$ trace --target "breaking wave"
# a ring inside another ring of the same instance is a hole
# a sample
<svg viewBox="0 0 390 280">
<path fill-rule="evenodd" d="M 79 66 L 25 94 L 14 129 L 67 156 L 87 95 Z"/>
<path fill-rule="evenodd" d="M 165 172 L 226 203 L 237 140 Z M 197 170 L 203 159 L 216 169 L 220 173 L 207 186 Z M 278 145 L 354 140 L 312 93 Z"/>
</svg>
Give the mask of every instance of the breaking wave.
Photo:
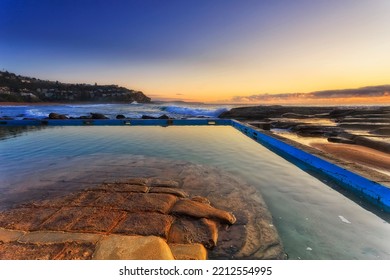
<svg viewBox="0 0 390 280">
<path fill-rule="evenodd" d="M 222 113 L 229 110 L 227 109 L 229 108 L 203 108 L 185 107 L 177 106 L 171 105 L 173 106 L 169 106 L 161 107 L 161 110 L 172 114 L 185 116 L 198 117 L 217 117 Z"/>
</svg>

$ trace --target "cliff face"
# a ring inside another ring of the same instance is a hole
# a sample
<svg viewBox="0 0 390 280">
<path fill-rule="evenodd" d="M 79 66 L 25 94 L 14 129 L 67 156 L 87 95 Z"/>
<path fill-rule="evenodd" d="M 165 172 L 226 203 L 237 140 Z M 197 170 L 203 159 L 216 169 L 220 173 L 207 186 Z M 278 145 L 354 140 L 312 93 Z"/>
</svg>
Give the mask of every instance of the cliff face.
<svg viewBox="0 0 390 280">
<path fill-rule="evenodd" d="M 152 100 L 142 92 L 129 89 L 115 85 L 110 85 L 72 84 L 49 81 L 29 77 L 25 77 L 12 73 L 0 71 L 0 102 L 87 102 L 119 102 L 130 103 L 135 101 L 139 103 L 148 103 Z"/>
</svg>

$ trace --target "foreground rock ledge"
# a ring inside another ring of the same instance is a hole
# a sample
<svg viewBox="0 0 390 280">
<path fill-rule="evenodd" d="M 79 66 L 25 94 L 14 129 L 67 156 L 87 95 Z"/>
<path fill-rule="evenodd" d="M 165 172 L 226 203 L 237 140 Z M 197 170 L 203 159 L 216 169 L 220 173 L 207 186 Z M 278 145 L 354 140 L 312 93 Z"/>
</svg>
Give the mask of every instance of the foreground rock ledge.
<svg viewBox="0 0 390 280">
<path fill-rule="evenodd" d="M 254 189 L 217 170 L 204 169 L 201 165 L 184 165 L 175 180 L 148 178 L 131 178 L 91 185 L 87 188 L 62 195 L 50 197 L 44 195 L 0 212 L 0 259 L 194 259 L 281 259 L 285 258 L 282 246 L 265 205 Z"/>
</svg>

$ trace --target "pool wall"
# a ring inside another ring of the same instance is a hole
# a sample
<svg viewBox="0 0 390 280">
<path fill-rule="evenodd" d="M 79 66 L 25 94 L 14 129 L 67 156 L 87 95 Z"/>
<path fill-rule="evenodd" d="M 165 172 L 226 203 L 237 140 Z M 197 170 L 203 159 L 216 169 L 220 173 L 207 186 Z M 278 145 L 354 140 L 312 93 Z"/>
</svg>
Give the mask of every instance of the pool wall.
<svg viewBox="0 0 390 280">
<path fill-rule="evenodd" d="M 281 141 L 275 138 L 265 134 L 247 125 L 232 119 L 231 125 L 249 137 L 269 148 L 281 154 L 300 161 L 309 166 L 316 171 L 320 172 L 338 183 L 343 187 L 361 196 L 366 200 L 381 208 L 386 212 L 390 212 L 390 189 L 385 186 L 361 176 L 318 157 Z"/>
<path fill-rule="evenodd" d="M 225 119 L 184 119 L 180 120 L 172 119 L 165 120 L 159 119 L 151 119 L 97 120 L 72 119 L 70 120 L 0 120 L 0 126 L 39 126 L 43 125 L 58 126 L 82 126 L 95 125 L 100 126 L 104 125 L 125 126 L 151 126 L 192 125 L 196 126 L 203 125 L 230 125 L 271 150 L 281 155 L 302 163 L 308 166 L 313 170 L 326 176 L 337 183 L 342 187 L 360 196 L 367 201 L 373 204 L 386 212 L 390 212 L 390 189 L 385 186 L 361 176 L 309 153 L 295 147 L 262 132 L 248 125 L 235 120 Z"/>
</svg>

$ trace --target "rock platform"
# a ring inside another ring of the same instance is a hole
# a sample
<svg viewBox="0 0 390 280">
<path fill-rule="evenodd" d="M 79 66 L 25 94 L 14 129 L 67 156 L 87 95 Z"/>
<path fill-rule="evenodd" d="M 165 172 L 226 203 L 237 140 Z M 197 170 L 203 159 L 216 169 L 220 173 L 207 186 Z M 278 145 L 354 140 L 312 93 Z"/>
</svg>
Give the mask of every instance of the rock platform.
<svg viewBox="0 0 390 280">
<path fill-rule="evenodd" d="M 23 194 L 29 199 L 23 199 L 0 211 L 0 259 L 174 259 L 181 260 L 220 259 L 284 259 L 285 255 L 276 230 L 272 225 L 272 219 L 263 201 L 253 188 L 237 181 L 233 177 L 218 170 L 191 164 L 181 164 L 179 169 L 177 164 L 165 163 L 165 171 L 172 179 L 154 177 L 150 164 L 148 171 L 151 177 L 133 177 L 109 179 L 99 183 L 98 169 L 93 172 L 96 176 L 82 178 L 63 174 L 54 183 L 57 187 L 56 191 L 51 191 L 54 186 L 28 190 Z M 134 173 L 140 173 L 141 163 L 133 160 Z M 66 191 L 57 189 L 62 186 L 66 186 Z M 126 166 L 131 169 L 131 162 Z"/>
</svg>

